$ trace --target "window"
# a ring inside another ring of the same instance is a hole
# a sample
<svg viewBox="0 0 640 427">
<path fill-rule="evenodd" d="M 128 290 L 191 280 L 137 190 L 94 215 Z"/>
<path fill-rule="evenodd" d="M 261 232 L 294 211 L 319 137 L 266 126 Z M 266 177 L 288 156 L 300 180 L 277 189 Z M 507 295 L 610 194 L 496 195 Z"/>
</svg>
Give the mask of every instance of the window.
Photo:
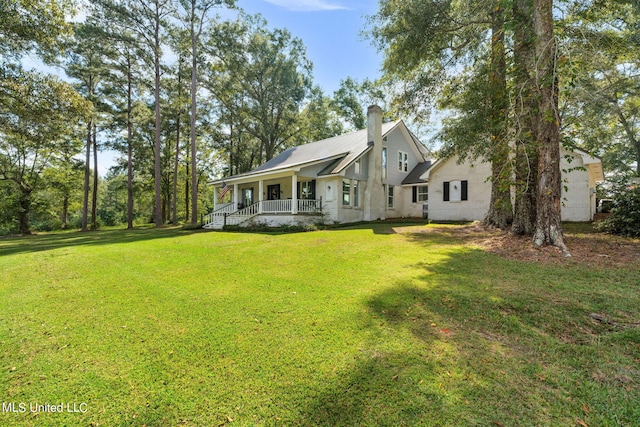
<svg viewBox="0 0 640 427">
<path fill-rule="evenodd" d="M 276 184 L 274 185 L 268 185 L 267 190 L 267 200 L 279 200 L 280 198 L 281 193 L 280 188 L 280 184 Z"/>
<path fill-rule="evenodd" d="M 404 152 L 400 151 L 398 151 L 398 171 L 404 172 L 408 172 L 408 154 Z"/>
<path fill-rule="evenodd" d="M 242 203 L 243 203 L 245 207 L 253 204 L 253 188 L 246 188 L 241 191 L 242 196 Z"/>
<path fill-rule="evenodd" d="M 385 179 L 387 178 L 387 149 L 388 148 L 384 147 L 382 149 L 382 178 Z"/>
<path fill-rule="evenodd" d="M 394 207 L 394 186 L 388 185 L 387 188 L 387 206 L 389 209 L 393 209 Z"/>
<path fill-rule="evenodd" d="M 361 159 L 359 159 L 355 161 L 354 166 L 354 173 L 357 174 L 361 174 Z"/>
<path fill-rule="evenodd" d="M 350 206 L 351 202 L 350 186 L 350 180 L 346 179 L 343 179 L 342 186 L 342 205 L 345 206 Z"/>
<path fill-rule="evenodd" d="M 359 192 L 359 187 L 360 189 L 359 183 L 356 179 L 352 181 L 353 195 L 353 206 L 355 207 L 359 207 L 359 201 L 360 197 Z"/>
<path fill-rule="evenodd" d="M 413 189 L 413 203 L 423 202 L 427 202 L 428 200 L 428 186 L 424 185 L 425 186 L 414 186 Z"/>
<path fill-rule="evenodd" d="M 443 201 L 448 201 L 455 202 L 464 201 L 468 200 L 468 183 L 467 179 L 462 181 L 452 181 L 443 183 Z"/>
<path fill-rule="evenodd" d="M 310 181 L 298 182 L 298 199 L 310 200 L 315 199 L 315 183 L 316 185 L 315 180 Z"/>
<path fill-rule="evenodd" d="M 359 207 L 360 203 L 360 186 L 358 180 L 343 179 L 342 188 L 342 205 L 345 206 Z"/>
</svg>

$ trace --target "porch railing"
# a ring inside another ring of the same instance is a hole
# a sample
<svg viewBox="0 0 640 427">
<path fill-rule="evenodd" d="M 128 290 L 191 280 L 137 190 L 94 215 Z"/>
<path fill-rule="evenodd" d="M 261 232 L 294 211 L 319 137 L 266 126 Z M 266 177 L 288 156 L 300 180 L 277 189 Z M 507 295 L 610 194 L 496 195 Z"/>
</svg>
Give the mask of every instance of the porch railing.
<svg viewBox="0 0 640 427">
<path fill-rule="evenodd" d="M 237 211 L 237 204 L 232 202 L 223 204 L 214 211 L 204 216 L 204 222 L 203 224 L 204 228 L 221 228 L 224 224 L 224 216 Z"/>
<path fill-rule="evenodd" d="M 292 208 L 293 204 L 291 199 L 285 199 L 283 200 L 274 200 L 262 201 L 262 206 L 261 213 L 293 213 Z M 297 213 L 319 213 L 322 209 L 322 200 L 302 199 L 297 199 Z"/>
<path fill-rule="evenodd" d="M 250 219 L 255 216 L 259 213 L 259 202 L 251 205 L 247 207 L 232 213 L 225 214 L 223 220 L 224 221 L 223 225 L 238 225 Z"/>
<path fill-rule="evenodd" d="M 298 212 L 311 213 L 318 213 L 322 211 L 322 199 L 317 200 L 309 199 L 298 199 Z"/>
<path fill-rule="evenodd" d="M 274 200 L 260 201 L 240 210 L 236 210 L 236 204 L 232 203 L 228 204 L 205 216 L 204 221 L 204 228 L 222 228 L 226 225 L 239 225 L 259 214 L 291 214 L 293 204 L 291 199 L 286 199 L 282 200 Z M 320 213 L 322 210 L 322 200 L 315 200 L 299 199 L 297 202 L 297 208 L 296 213 Z"/>
</svg>

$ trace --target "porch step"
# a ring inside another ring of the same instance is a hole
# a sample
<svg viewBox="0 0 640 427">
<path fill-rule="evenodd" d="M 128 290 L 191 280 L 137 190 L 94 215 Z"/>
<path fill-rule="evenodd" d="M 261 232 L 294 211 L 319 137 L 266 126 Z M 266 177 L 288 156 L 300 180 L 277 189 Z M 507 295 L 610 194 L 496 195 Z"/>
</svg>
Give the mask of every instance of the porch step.
<svg viewBox="0 0 640 427">
<path fill-rule="evenodd" d="M 203 227 L 205 229 L 222 229 L 224 225 L 224 221 L 216 218 L 216 220 L 204 224 Z"/>
</svg>

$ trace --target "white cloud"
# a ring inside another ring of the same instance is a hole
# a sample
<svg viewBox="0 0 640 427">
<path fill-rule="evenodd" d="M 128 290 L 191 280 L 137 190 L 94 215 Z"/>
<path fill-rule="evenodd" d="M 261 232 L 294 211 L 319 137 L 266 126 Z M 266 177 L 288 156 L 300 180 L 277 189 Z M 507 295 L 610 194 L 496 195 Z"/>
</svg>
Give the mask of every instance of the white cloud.
<svg viewBox="0 0 640 427">
<path fill-rule="evenodd" d="M 292 11 L 304 11 L 302 12 L 317 11 L 342 10 L 349 10 L 349 8 L 338 4 L 330 3 L 324 0 L 265 0 L 266 2 L 286 8 Z"/>
</svg>

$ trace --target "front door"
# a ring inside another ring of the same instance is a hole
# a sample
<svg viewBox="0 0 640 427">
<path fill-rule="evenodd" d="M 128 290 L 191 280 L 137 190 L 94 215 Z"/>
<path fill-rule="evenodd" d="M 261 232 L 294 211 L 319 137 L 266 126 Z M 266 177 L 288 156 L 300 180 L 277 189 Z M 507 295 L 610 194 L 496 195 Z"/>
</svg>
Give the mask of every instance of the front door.
<svg viewBox="0 0 640 427">
<path fill-rule="evenodd" d="M 279 200 L 280 198 L 280 184 L 276 184 L 272 185 L 268 185 L 267 190 L 267 199 L 270 200 Z"/>
<path fill-rule="evenodd" d="M 243 203 L 245 207 L 251 206 L 254 202 L 253 201 L 254 197 L 253 196 L 253 188 L 248 188 L 243 190 L 242 199 L 243 197 Z"/>
<path fill-rule="evenodd" d="M 315 192 L 316 186 L 316 180 L 306 181 L 298 182 L 297 195 L 298 199 L 311 200 L 316 198 Z"/>
</svg>

